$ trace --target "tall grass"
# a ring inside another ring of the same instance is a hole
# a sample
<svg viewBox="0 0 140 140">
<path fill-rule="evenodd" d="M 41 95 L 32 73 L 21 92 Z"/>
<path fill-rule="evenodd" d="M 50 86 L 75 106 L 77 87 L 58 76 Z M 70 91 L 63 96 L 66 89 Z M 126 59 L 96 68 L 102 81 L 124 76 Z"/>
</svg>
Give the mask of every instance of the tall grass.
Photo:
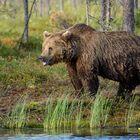
<svg viewBox="0 0 140 140">
<path fill-rule="evenodd" d="M 77 103 L 77 98 L 76 97 L 72 99 L 69 101 L 68 113 L 67 118 L 67 123 L 68 127 L 72 127 L 71 128 L 73 127 L 75 123 L 75 119 L 76 115 L 75 111 L 78 113 L 77 109 L 76 111 L 77 107 L 76 109 Z"/>
<path fill-rule="evenodd" d="M 83 106 L 84 101 L 83 100 L 79 100 L 75 98 L 74 99 L 70 99 L 70 94 L 67 95 L 63 95 L 56 100 L 58 101 L 55 101 L 51 98 L 53 97 L 48 98 L 47 104 L 46 105 L 46 109 L 44 122 L 43 124 L 45 129 L 54 128 L 52 129 L 60 128 L 64 128 L 64 129 L 69 127 L 69 128 L 74 126 L 79 127 L 80 127 L 82 118 L 83 111 L 82 113 L 84 107 Z"/>
<path fill-rule="evenodd" d="M 18 101 L 14 107 L 13 105 L 13 109 L 9 113 L 6 118 L 4 122 L 4 126 L 8 128 L 22 128 L 24 127 L 26 123 L 27 109 L 26 105 L 27 103 L 27 94 L 26 96 L 22 96 Z"/>
<path fill-rule="evenodd" d="M 84 103 L 84 101 L 83 100 L 79 100 L 77 107 L 76 117 L 75 124 L 76 122 L 76 126 L 78 129 L 81 125 L 82 120 L 83 118 L 82 117 L 84 105 L 83 107 Z"/>
<path fill-rule="evenodd" d="M 133 100 L 132 102 L 131 100 L 128 110 L 126 110 L 125 115 L 125 127 L 128 128 L 135 122 L 137 118 L 135 118 L 134 113 L 136 106 L 138 102 L 139 98 L 134 97 Z"/>
<path fill-rule="evenodd" d="M 44 120 L 44 128 L 46 129 L 51 128 L 55 128 L 64 127 L 66 122 L 65 122 L 67 117 L 66 114 L 68 107 L 68 99 L 67 95 L 64 95 L 62 96 L 58 99 L 56 103 L 55 103 L 51 97 L 49 97 L 46 105 L 46 116 Z"/>
<path fill-rule="evenodd" d="M 93 127 L 102 127 L 106 126 L 107 121 L 109 116 L 110 111 L 112 106 L 113 100 L 110 100 L 109 97 L 105 97 L 100 93 L 98 93 L 94 102 L 92 103 L 91 108 L 91 112 L 90 125 L 91 129 Z"/>
<path fill-rule="evenodd" d="M 109 120 L 110 116 L 110 112 L 113 106 L 113 103 L 114 99 L 109 99 L 111 98 L 100 93 L 98 93 L 95 100 L 91 98 L 92 99 L 84 99 L 83 97 L 79 98 L 73 96 L 69 94 L 64 94 L 59 96 L 54 99 L 54 95 L 47 98 L 46 105 L 41 109 L 45 110 L 44 118 L 42 123 L 45 130 L 56 130 L 60 129 L 64 130 L 69 129 L 74 129 L 72 128 L 78 129 L 83 127 L 98 128 L 96 127 L 101 128 L 106 126 L 110 123 Z M 10 128 L 22 128 L 28 125 L 27 123 L 26 125 L 27 119 L 28 105 L 27 102 L 27 95 L 21 97 L 13 108 L 9 113 L 5 119 L 4 124 L 5 127 Z M 138 97 L 137 99 L 136 97 L 134 101 L 130 103 L 129 109 L 126 111 L 125 116 L 125 125 L 128 129 L 132 124 L 136 123 L 137 118 L 134 118 L 134 112 L 136 108 L 136 105 L 138 101 Z M 29 114 L 28 114 L 29 117 L 31 115 Z"/>
<path fill-rule="evenodd" d="M 88 103 L 83 99 L 77 99 L 77 97 L 76 97 L 72 99 L 70 96 L 71 95 L 63 95 L 56 100 L 58 101 L 54 101 L 51 96 L 48 100 L 46 106 L 46 110 L 44 122 L 44 127 L 45 129 L 54 128 L 52 129 L 58 128 L 62 128 L 73 127 L 78 128 L 86 126 L 94 127 L 99 127 L 106 126 L 107 121 L 109 116 L 110 110 L 112 106 L 113 101 L 111 101 L 110 102 L 109 97 L 104 97 L 100 94 L 98 94 L 94 102 L 91 98 L 88 102 Z M 86 113 L 91 114 L 90 117 L 88 115 L 84 117 L 85 112 Z M 91 110 L 89 110 L 89 106 L 91 106 Z"/>
</svg>

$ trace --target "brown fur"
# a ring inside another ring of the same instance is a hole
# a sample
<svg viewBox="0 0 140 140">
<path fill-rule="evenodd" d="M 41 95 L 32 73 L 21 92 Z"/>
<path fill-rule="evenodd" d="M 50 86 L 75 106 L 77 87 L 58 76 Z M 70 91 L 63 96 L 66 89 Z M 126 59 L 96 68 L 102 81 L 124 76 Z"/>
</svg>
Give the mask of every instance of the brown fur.
<svg viewBox="0 0 140 140">
<path fill-rule="evenodd" d="M 120 31 L 122 32 L 100 32 L 84 24 L 78 24 L 73 26 L 66 30 L 56 33 L 46 35 L 43 45 L 43 50 L 40 58 L 43 62 L 47 62 L 46 64 L 52 65 L 59 62 L 65 62 L 67 65 L 69 74 L 72 82 L 76 90 L 76 91 L 80 91 L 84 89 L 84 87 L 88 88 L 89 92 L 93 95 L 97 92 L 99 84 L 98 80 L 98 76 L 112 80 L 120 82 L 118 93 L 118 95 L 123 95 L 124 91 L 130 93 L 136 86 L 140 84 L 140 37 L 135 35 L 131 33 Z"/>
</svg>

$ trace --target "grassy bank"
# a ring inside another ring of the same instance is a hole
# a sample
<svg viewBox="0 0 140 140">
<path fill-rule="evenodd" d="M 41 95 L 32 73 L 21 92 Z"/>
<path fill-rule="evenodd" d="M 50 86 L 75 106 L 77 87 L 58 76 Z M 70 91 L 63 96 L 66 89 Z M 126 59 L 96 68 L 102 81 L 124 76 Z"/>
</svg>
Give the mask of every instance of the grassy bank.
<svg viewBox="0 0 140 140">
<path fill-rule="evenodd" d="M 116 103 L 114 99 L 116 98 L 112 97 L 108 97 L 102 93 L 98 93 L 96 97 L 96 99 L 92 99 L 87 96 L 86 94 L 81 97 L 79 99 L 71 94 L 67 93 L 69 94 L 62 94 L 55 98 L 51 95 L 46 98 L 46 100 L 38 101 L 36 101 L 30 100 L 29 95 L 27 94 L 20 97 L 9 113 L 5 116 L 1 122 L 2 127 L 10 128 L 39 127 L 46 129 L 44 130 L 49 130 L 51 129 L 56 130 L 61 128 L 63 130 L 73 128 L 77 129 L 82 128 L 100 128 L 118 126 L 123 126 L 127 128 L 134 126 L 139 127 L 140 119 L 139 99 L 138 97 L 135 97 L 131 103 L 122 102 L 121 98 L 120 101 Z"/>
</svg>

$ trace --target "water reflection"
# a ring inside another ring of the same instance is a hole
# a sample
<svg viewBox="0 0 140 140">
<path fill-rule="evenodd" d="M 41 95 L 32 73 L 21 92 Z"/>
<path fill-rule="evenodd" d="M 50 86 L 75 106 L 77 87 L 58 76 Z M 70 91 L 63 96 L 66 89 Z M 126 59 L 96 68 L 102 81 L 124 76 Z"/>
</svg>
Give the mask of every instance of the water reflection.
<svg viewBox="0 0 140 140">
<path fill-rule="evenodd" d="M 121 140 L 130 139 L 135 139 L 140 140 L 140 136 L 138 133 L 137 129 L 135 128 L 127 130 L 122 128 L 118 128 L 100 129 L 91 129 L 93 130 L 87 129 L 77 129 L 61 130 L 48 130 L 44 132 L 44 130 L 42 129 L 30 129 L 26 128 L 28 129 L 17 130 L 1 129 L 0 130 L 0 140 L 73 140 L 71 139 L 78 140 L 87 140 L 106 139 L 104 140 L 111 139 L 123 139 Z"/>
</svg>

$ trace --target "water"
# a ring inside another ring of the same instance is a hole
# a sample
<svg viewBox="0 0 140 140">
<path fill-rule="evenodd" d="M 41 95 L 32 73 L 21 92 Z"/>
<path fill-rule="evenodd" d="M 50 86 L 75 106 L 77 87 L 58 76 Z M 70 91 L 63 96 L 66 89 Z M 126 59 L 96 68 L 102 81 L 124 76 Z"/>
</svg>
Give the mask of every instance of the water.
<svg viewBox="0 0 140 140">
<path fill-rule="evenodd" d="M 127 139 L 134 140 L 140 140 L 140 134 L 139 134 L 137 129 L 135 128 L 127 130 L 123 129 L 109 128 L 111 129 L 97 129 L 91 130 L 87 129 L 75 130 L 67 130 L 63 131 L 59 130 L 57 132 L 52 130 L 50 131 L 45 132 L 41 129 L 32 129 L 16 130 L 0 129 L 0 140 L 109 140 L 107 139 L 116 140 L 129 140 Z"/>
</svg>

